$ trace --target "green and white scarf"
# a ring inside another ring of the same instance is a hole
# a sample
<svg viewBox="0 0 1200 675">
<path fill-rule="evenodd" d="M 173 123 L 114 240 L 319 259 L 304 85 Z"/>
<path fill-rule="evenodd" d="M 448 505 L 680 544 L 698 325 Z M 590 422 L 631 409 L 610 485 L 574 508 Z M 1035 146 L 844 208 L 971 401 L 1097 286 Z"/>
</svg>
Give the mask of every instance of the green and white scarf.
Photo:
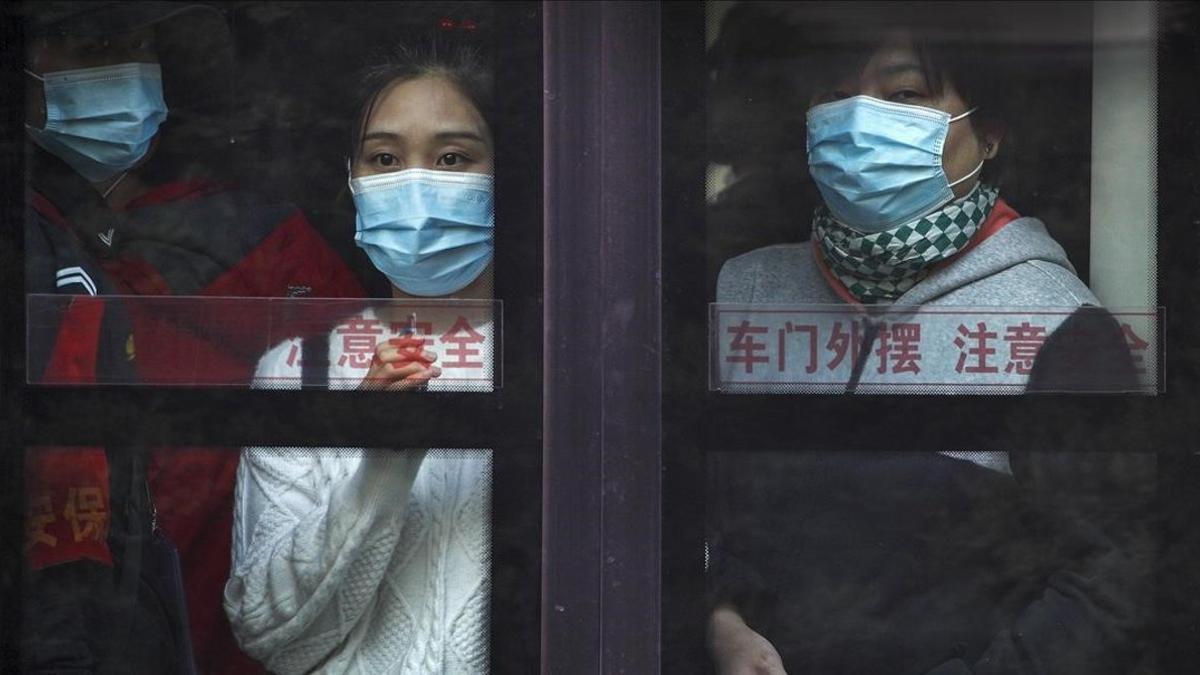
<svg viewBox="0 0 1200 675">
<path fill-rule="evenodd" d="M 966 247 L 991 212 L 998 196 L 998 188 L 980 183 L 963 199 L 952 202 L 943 208 L 913 221 L 878 233 L 864 234 L 834 219 L 825 205 L 818 206 L 814 214 L 813 232 L 825 261 L 831 271 L 855 297 L 865 304 L 894 301 L 924 278 L 934 265 L 954 255 Z"/>
</svg>

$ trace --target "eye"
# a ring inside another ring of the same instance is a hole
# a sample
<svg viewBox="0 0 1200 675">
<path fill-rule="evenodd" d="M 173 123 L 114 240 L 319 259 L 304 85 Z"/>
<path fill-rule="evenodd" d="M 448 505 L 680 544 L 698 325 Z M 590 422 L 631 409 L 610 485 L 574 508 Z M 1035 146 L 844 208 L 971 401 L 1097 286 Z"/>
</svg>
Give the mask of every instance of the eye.
<svg viewBox="0 0 1200 675">
<path fill-rule="evenodd" d="M 851 95 L 846 92 L 841 90 L 829 90 L 831 91 L 820 92 L 814 99 L 814 105 L 833 102 L 847 98 Z"/>
<path fill-rule="evenodd" d="M 923 98 L 923 95 L 918 91 L 910 89 L 902 89 L 892 94 L 889 98 L 890 101 L 903 102 L 918 100 Z"/>
<path fill-rule="evenodd" d="M 456 152 L 449 152 L 440 156 L 437 161 L 437 165 L 440 166 L 452 167 L 468 161 L 468 157 Z"/>
<path fill-rule="evenodd" d="M 399 166 L 399 160 L 396 156 L 389 153 L 377 153 L 371 157 L 371 161 L 378 166 L 389 168 Z"/>
</svg>

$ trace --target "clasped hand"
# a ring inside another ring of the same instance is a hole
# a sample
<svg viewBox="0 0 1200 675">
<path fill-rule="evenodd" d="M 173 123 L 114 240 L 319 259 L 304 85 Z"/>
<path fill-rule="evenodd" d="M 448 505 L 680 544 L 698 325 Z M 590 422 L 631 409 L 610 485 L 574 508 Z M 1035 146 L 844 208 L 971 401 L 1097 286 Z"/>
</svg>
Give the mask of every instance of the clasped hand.
<svg viewBox="0 0 1200 675">
<path fill-rule="evenodd" d="M 357 389 L 364 390 L 381 390 L 396 391 L 416 389 L 425 385 L 430 379 L 440 376 L 442 370 L 433 363 L 437 358 L 436 353 L 424 349 L 424 340 L 417 337 L 402 337 L 388 340 L 378 344 L 368 372 Z"/>
</svg>

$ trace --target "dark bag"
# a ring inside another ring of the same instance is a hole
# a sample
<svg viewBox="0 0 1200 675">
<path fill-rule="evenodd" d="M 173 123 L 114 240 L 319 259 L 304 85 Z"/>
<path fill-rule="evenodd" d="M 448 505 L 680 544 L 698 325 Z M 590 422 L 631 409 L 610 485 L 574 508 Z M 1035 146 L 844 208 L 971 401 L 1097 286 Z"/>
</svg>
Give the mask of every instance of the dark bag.
<svg viewBox="0 0 1200 675">
<path fill-rule="evenodd" d="M 174 545 L 157 525 L 154 505 L 145 472 L 144 451 L 127 450 L 121 453 L 109 452 L 112 483 L 114 526 L 109 541 L 117 563 L 118 595 L 125 610 L 117 621 L 127 627 L 127 634 L 114 636 L 114 651 L 108 660 L 113 666 L 113 672 L 195 675 L 196 671 L 193 658 L 179 555 Z M 123 478 L 128 488 L 122 493 L 118 481 Z M 118 512 L 122 514 L 121 522 L 116 521 Z"/>
</svg>

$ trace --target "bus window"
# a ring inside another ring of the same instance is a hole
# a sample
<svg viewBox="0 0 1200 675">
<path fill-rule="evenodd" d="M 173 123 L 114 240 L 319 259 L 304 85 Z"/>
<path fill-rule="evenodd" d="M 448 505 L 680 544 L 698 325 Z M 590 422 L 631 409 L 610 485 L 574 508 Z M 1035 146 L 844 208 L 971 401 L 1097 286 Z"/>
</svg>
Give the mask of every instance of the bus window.
<svg viewBox="0 0 1200 675">
<path fill-rule="evenodd" d="M 1026 391 L 1157 392 L 1161 353 L 1155 293 L 1156 222 L 1150 152 L 1155 136 L 1153 6 L 1142 4 L 963 5 L 842 3 L 748 3 L 710 3 L 708 17 L 708 136 L 706 229 L 710 298 L 711 389 L 730 392 L 1015 393 Z M 1112 321 L 1089 317 L 1097 305 L 1111 309 Z M 883 360 L 879 369 L 868 363 L 873 352 Z"/>
</svg>

